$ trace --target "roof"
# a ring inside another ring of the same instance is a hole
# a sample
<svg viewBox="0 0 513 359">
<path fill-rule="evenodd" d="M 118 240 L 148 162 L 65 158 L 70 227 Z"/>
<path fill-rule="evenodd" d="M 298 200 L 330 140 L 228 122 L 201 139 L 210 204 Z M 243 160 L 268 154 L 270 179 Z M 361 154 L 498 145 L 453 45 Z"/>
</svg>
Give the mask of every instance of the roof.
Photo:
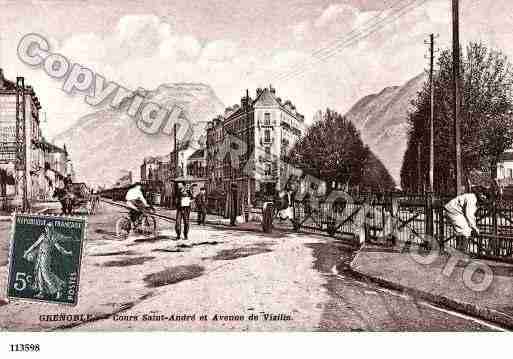
<svg viewBox="0 0 513 359">
<path fill-rule="evenodd" d="M 254 106 L 275 106 L 279 107 L 281 106 L 274 94 L 274 93 L 269 90 L 268 88 L 264 88 L 256 98 L 253 103 Z"/>
<path fill-rule="evenodd" d="M 55 145 L 49 142 L 48 142 L 43 138 L 40 142 L 41 147 L 48 152 L 53 153 L 60 153 L 67 154 L 67 152 L 66 150 Z"/>
<path fill-rule="evenodd" d="M 3 69 L 0 68 L 0 90 L 14 90 L 16 89 L 16 85 L 14 82 L 10 81 L 5 78 L 3 73 Z"/>
<path fill-rule="evenodd" d="M 12 91 L 16 91 L 17 87 L 16 83 L 5 78 L 4 75 L 3 70 L 4 69 L 0 68 L 0 91 L 6 91 L 10 92 Z M 30 86 L 25 83 L 25 88 L 26 94 L 30 95 L 37 109 L 41 109 L 41 105 L 38 98 L 35 93 L 34 89 Z"/>
</svg>

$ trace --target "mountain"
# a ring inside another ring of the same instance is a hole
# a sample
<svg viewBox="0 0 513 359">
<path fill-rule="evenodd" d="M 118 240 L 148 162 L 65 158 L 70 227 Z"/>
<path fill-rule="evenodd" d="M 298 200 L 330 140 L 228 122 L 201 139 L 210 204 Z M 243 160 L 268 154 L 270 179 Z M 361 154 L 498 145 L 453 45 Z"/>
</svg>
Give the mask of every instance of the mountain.
<svg viewBox="0 0 513 359">
<path fill-rule="evenodd" d="M 160 132 L 154 135 L 150 135 L 140 130 L 136 124 L 136 120 L 126 114 L 126 109 L 116 110 L 109 108 L 104 108 L 82 117 L 70 128 L 53 139 L 56 143 L 61 144 L 65 143 L 70 154 L 77 176 L 77 180 L 86 182 L 93 185 L 103 185 L 112 186 L 127 170 L 132 171 L 135 179 L 139 178 L 141 165 L 144 157 L 151 156 L 163 155 L 172 151 L 174 146 L 172 136 Z M 182 117 L 187 118 L 191 123 L 193 131 L 192 144 L 197 145 L 197 141 L 204 133 L 206 122 L 223 112 L 225 107 L 210 86 L 204 84 L 182 83 L 164 84 L 146 94 L 148 100 L 166 108 L 170 111 L 177 107 L 184 110 Z"/>
<path fill-rule="evenodd" d="M 400 172 L 407 143 L 408 126 L 407 121 L 408 113 L 411 109 L 411 101 L 415 99 L 425 81 L 425 77 L 422 73 L 401 86 L 387 87 L 377 94 L 368 95 L 357 102 L 347 113 L 346 117 L 353 122 L 361 134 L 363 140 L 383 163 L 386 167 L 397 184 L 400 184 Z"/>
</svg>

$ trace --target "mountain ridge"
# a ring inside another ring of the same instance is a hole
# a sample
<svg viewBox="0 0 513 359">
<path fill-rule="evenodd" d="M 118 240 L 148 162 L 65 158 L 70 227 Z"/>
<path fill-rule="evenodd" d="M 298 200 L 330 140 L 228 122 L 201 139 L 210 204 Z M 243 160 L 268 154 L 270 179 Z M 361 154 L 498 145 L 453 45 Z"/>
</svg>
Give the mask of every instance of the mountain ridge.
<svg viewBox="0 0 513 359">
<path fill-rule="evenodd" d="M 407 143 L 408 127 L 408 114 L 411 109 L 411 101 L 416 98 L 425 81 L 425 74 L 422 73 L 405 82 L 402 86 L 387 86 L 379 92 L 365 96 L 356 102 L 346 114 L 347 118 L 352 121 L 360 132 L 363 140 L 383 163 L 390 173 L 396 183 L 400 184 L 400 172 Z"/>
<path fill-rule="evenodd" d="M 172 137 L 161 133 L 150 135 L 140 130 L 137 126 L 135 119 L 127 115 L 123 109 L 103 108 L 83 116 L 69 128 L 54 137 L 53 140 L 59 144 L 66 143 L 71 158 L 74 164 L 78 180 L 86 182 L 94 186 L 104 185 L 111 186 L 120 177 L 122 172 L 128 170 L 133 172 L 133 177 L 138 179 L 140 166 L 144 157 L 161 155 L 171 152 L 174 146 Z M 172 84 L 166 83 L 158 86 L 154 89 L 146 92 L 146 100 L 157 104 L 171 111 L 175 106 L 183 110 L 183 114 L 190 123 L 193 130 L 191 141 L 195 146 L 203 132 L 207 121 L 224 111 L 224 105 L 210 86 L 202 83 L 182 83 Z"/>
</svg>

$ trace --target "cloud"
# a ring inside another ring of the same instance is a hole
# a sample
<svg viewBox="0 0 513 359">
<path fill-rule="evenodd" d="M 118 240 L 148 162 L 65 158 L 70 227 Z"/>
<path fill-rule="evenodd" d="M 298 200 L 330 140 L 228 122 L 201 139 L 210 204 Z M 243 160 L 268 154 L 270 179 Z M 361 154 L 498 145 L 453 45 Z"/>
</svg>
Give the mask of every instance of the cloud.
<svg viewBox="0 0 513 359">
<path fill-rule="evenodd" d="M 334 4 L 327 7 L 315 21 L 314 25 L 319 28 L 324 27 L 331 25 L 335 23 L 342 24 L 345 26 L 353 24 L 359 14 L 359 10 L 349 5 L 345 4 Z"/>
<path fill-rule="evenodd" d="M 160 45 L 159 53 L 164 57 L 173 58 L 179 61 L 185 61 L 192 60 L 196 59 L 199 55 L 201 51 L 202 47 L 199 41 L 195 37 L 188 35 L 183 36 L 176 36 L 170 37 L 164 40 Z"/>
<path fill-rule="evenodd" d="M 207 43 L 202 50 L 200 62 L 204 64 L 205 63 L 216 63 L 222 62 L 231 61 L 241 52 L 238 46 L 235 42 L 228 40 L 218 40 Z"/>
</svg>

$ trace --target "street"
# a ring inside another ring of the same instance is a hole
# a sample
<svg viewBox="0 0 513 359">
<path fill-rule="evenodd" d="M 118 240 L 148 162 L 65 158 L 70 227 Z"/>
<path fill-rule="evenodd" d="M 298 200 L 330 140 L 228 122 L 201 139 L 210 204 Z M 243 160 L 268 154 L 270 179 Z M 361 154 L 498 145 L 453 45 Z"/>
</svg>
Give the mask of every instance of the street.
<svg viewBox="0 0 513 359">
<path fill-rule="evenodd" d="M 19 330 L 52 330 L 56 329 L 97 330 L 244 331 L 434 331 L 492 330 L 499 329 L 477 320 L 432 306 L 405 295 L 390 291 L 373 284 L 360 281 L 347 268 L 354 255 L 354 249 L 343 243 L 324 236 L 300 234 L 277 230 L 270 234 L 218 226 L 199 227 L 193 222 L 188 241 L 175 241 L 172 224 L 159 221 L 159 235 L 155 238 L 136 237 L 121 241 L 114 236 L 114 223 L 121 213 L 119 208 L 104 204 L 97 215 L 89 216 L 88 235 L 83 258 L 78 307 L 67 307 L 36 303 L 14 302 L 2 305 L 0 312 L 0 329 Z M 49 320 L 50 315 L 63 313 L 90 315 L 75 321 Z M 6 274 L 8 243 L 4 240 L 0 245 L 0 264 Z M 9 238 L 10 222 L 0 222 L 1 238 Z M 4 296 L 6 277 L 0 278 L 0 289 Z M 193 213 L 190 218 L 195 220 L 197 214 Z"/>
</svg>

